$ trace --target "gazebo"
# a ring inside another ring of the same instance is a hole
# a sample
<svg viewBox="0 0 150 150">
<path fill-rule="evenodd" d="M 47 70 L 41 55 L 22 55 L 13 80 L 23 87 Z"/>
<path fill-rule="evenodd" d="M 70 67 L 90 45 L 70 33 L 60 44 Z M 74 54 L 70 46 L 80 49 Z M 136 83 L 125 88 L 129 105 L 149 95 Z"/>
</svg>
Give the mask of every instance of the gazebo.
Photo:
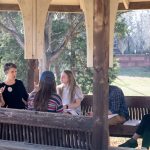
<svg viewBox="0 0 150 150">
<path fill-rule="evenodd" d="M 47 13 L 48 11 L 69 12 L 84 13 L 85 17 L 86 30 L 87 34 L 87 67 L 94 67 L 94 81 L 93 104 L 93 110 L 94 114 L 93 119 L 93 125 L 92 150 L 107 150 L 109 146 L 109 142 L 108 119 L 108 105 L 107 101 L 108 93 L 108 68 L 112 66 L 113 58 L 113 45 L 114 31 L 115 21 L 116 15 L 118 10 L 139 9 L 150 9 L 150 0 L 0 0 L 0 11 L 21 11 L 23 16 L 24 28 L 25 34 L 24 32 L 25 44 L 24 42 L 25 50 L 25 59 L 41 59 L 43 54 L 44 46 L 44 30 Z"/>
</svg>

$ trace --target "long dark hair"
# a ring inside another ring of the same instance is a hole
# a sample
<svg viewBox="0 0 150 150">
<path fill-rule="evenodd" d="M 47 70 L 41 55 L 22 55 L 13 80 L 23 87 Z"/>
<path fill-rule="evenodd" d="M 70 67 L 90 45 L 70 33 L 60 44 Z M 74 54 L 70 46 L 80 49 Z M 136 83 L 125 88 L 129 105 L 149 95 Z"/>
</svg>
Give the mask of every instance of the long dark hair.
<svg viewBox="0 0 150 150">
<path fill-rule="evenodd" d="M 52 94 L 56 93 L 56 84 L 54 74 L 50 71 L 46 71 L 42 73 L 39 84 L 39 89 L 36 95 L 35 94 L 34 102 L 34 106 L 35 110 L 40 111 L 47 111 L 48 109 L 48 102 L 50 98 L 52 95 Z"/>
</svg>

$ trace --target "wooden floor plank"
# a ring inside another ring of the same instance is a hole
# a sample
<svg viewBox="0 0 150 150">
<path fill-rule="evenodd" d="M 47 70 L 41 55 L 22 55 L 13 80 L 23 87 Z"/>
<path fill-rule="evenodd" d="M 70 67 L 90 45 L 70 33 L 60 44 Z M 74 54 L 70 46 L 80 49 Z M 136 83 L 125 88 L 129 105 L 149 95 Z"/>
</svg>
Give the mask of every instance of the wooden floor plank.
<svg viewBox="0 0 150 150">
<path fill-rule="evenodd" d="M 0 150 L 82 150 L 80 149 L 74 149 L 70 148 L 62 147 L 48 146 L 35 144 L 31 144 L 23 142 L 16 142 L 12 141 L 0 140 Z M 122 148 L 116 147 L 112 147 L 108 149 L 111 150 L 134 150 L 136 149 L 130 148 Z M 143 149 L 141 150 L 145 150 L 147 149 Z"/>
<path fill-rule="evenodd" d="M 48 146 L 35 144 L 31 144 L 22 142 L 18 142 L 10 141 L 0 140 L 0 150 L 81 150 L 79 149 L 66 148 L 64 147 L 65 148 L 62 147 Z"/>
<path fill-rule="evenodd" d="M 111 147 L 113 148 L 109 148 L 109 150 L 136 150 L 134 149 L 136 148 L 127 148 L 115 147 Z M 143 149 L 136 149 L 137 150 L 148 150 L 145 148 L 141 148 Z"/>
</svg>

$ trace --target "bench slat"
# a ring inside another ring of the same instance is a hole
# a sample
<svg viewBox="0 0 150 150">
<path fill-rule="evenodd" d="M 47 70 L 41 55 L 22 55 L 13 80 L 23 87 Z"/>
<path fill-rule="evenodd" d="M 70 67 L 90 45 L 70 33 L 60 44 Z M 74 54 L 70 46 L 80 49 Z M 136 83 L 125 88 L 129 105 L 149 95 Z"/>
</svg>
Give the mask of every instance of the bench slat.
<svg viewBox="0 0 150 150">
<path fill-rule="evenodd" d="M 37 144 L 57 146 L 76 148 L 81 148 L 90 149 L 91 147 L 92 128 L 93 122 L 93 118 L 89 117 L 81 116 L 77 116 L 58 114 L 53 114 L 46 112 L 38 112 L 22 110 L 7 109 L 1 108 L 0 111 L 0 139 L 7 140 L 14 140 L 19 142 L 22 141 L 35 144 L 28 144 L 34 146 Z M 131 107 L 130 116 L 132 118 L 140 118 L 145 114 L 150 112 L 150 98 L 146 98 L 142 103 L 149 103 L 147 104 L 141 104 L 139 96 L 135 101 L 130 97 L 126 97 L 127 104 L 130 110 Z M 133 135 L 137 127 L 137 126 L 118 125 L 116 126 L 110 126 L 110 135 L 115 136 L 129 137 Z M 92 95 L 90 96 L 85 96 L 85 98 L 80 105 L 85 112 L 92 111 Z M 140 106 L 137 105 L 139 101 Z M 136 105 L 134 104 L 136 100 Z"/>
<path fill-rule="evenodd" d="M 133 126 L 121 125 L 117 125 L 115 126 L 110 126 L 109 129 L 110 135 L 116 137 L 132 137 L 135 132 L 137 128 L 137 126 Z"/>
<path fill-rule="evenodd" d="M 34 126 L 39 127 L 45 127 L 45 128 L 49 127 L 65 129 L 69 129 L 87 131 L 91 130 L 92 124 L 93 124 L 93 120 L 91 117 L 77 116 L 61 114 L 56 113 L 42 112 L 31 111 L 23 110 L 19 110 L 3 108 L 0 108 L 0 122 L 3 123 L 22 125 Z"/>
<path fill-rule="evenodd" d="M 125 96 L 125 100 L 129 111 L 130 120 L 141 120 L 144 115 L 150 113 L 150 97 L 148 96 Z M 116 126 L 111 126 L 110 129 L 110 134 L 111 136 L 124 137 L 131 137 L 136 130 L 137 128 L 137 126 L 128 126 L 122 125 L 118 126 L 118 125 Z M 84 115 L 92 110 L 93 104 L 93 95 L 85 95 L 85 96 L 82 102 L 81 101 L 81 106 L 82 114 Z"/>
</svg>

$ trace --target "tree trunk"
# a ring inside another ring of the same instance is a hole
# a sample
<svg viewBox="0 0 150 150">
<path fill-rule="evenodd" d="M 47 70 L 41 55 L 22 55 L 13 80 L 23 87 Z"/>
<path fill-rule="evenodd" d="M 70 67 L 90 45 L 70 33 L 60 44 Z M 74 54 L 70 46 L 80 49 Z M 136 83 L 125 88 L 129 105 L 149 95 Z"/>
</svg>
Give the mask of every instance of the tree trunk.
<svg viewBox="0 0 150 150">
<path fill-rule="evenodd" d="M 52 19 L 53 15 L 51 14 L 49 14 L 47 18 L 47 20 L 44 34 L 45 38 L 45 56 L 43 57 L 45 57 L 43 62 L 45 63 L 45 69 L 48 70 L 50 69 L 50 59 L 48 55 L 47 55 L 50 51 L 51 53 L 51 46 L 52 38 L 51 40 L 52 30 Z"/>
<path fill-rule="evenodd" d="M 108 126 L 108 76 L 109 56 L 109 7 L 110 3 L 109 0 L 94 0 L 94 83 L 93 102 L 94 122 L 93 129 L 92 150 L 108 150 L 109 141 Z"/>
<path fill-rule="evenodd" d="M 46 22 L 44 34 L 45 42 L 45 50 L 43 56 L 41 60 L 39 60 L 39 75 L 41 75 L 43 71 L 49 70 L 50 66 L 49 59 L 47 55 L 47 53 L 51 51 L 51 39 L 52 25 L 52 14 L 49 13 L 47 17 L 47 21 Z"/>
<path fill-rule="evenodd" d="M 38 61 L 36 60 L 30 59 L 32 60 L 28 60 L 28 72 L 27 77 L 28 75 L 27 80 L 27 91 L 30 92 L 34 89 L 34 82 L 38 83 L 39 79 L 38 65 Z"/>
<path fill-rule="evenodd" d="M 60 71 L 59 65 L 56 61 L 55 65 L 55 69 L 56 79 L 58 82 L 59 85 L 60 83 L 60 76 L 61 72 Z"/>
<path fill-rule="evenodd" d="M 50 69 L 49 68 L 49 67 L 46 55 L 44 52 L 42 59 L 39 59 L 39 76 L 41 76 L 42 72 Z"/>
</svg>

